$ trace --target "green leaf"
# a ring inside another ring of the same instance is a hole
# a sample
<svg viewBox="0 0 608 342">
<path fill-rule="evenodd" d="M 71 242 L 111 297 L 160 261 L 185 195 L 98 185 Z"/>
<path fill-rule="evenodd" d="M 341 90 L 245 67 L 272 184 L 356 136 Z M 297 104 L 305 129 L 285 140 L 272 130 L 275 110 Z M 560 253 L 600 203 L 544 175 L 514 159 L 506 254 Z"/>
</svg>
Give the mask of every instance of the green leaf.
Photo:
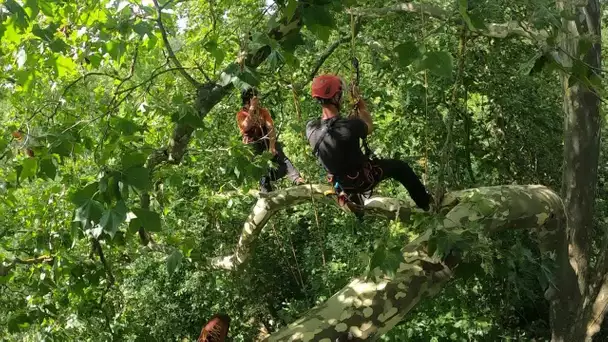
<svg viewBox="0 0 608 342">
<path fill-rule="evenodd" d="M 102 58 L 103 57 L 98 54 L 93 54 L 86 57 L 89 59 L 90 63 L 93 68 L 97 68 L 100 66 Z"/>
<path fill-rule="evenodd" d="M 131 234 L 138 232 L 139 228 L 143 226 L 141 220 L 138 218 L 133 218 L 135 219 L 131 219 L 129 223 L 128 233 Z"/>
<path fill-rule="evenodd" d="M 49 42 L 53 41 L 54 35 L 54 33 L 56 29 L 56 25 L 51 24 L 44 29 L 43 29 L 37 24 L 35 24 L 32 30 L 32 33 L 43 40 L 47 42 Z"/>
<path fill-rule="evenodd" d="M 107 209 L 103 214 L 100 220 L 100 224 L 103 228 L 105 232 L 109 234 L 113 238 L 118 230 L 118 227 L 126 220 L 127 208 L 124 201 L 118 201 L 115 207 L 111 209 Z"/>
<path fill-rule="evenodd" d="M 158 213 L 148 210 L 140 208 L 133 208 L 132 210 L 139 220 L 141 225 L 148 231 L 157 232 L 161 231 L 161 221 L 160 216 Z"/>
<path fill-rule="evenodd" d="M 204 46 L 205 50 L 207 50 L 213 57 L 218 65 L 222 63 L 225 58 L 225 52 L 221 49 L 219 47 L 216 41 L 217 40 L 209 40 Z"/>
<path fill-rule="evenodd" d="M 76 65 L 72 59 L 64 56 L 62 55 L 58 55 L 56 61 L 56 65 L 58 76 L 61 77 L 65 76 L 69 74 L 75 70 L 76 66 Z"/>
<path fill-rule="evenodd" d="M 307 25 L 308 29 L 320 40 L 326 43 L 328 42 L 330 35 L 330 27 L 314 24 L 310 25 Z"/>
<path fill-rule="evenodd" d="M 51 158 L 46 158 L 41 160 L 40 167 L 40 172 L 52 180 L 56 177 L 57 170 Z"/>
<path fill-rule="evenodd" d="M 331 14 L 325 6 L 316 6 L 314 5 L 309 7 L 303 8 L 302 12 L 302 16 L 304 24 L 308 27 L 315 25 L 325 26 L 330 28 L 335 26 L 335 22 Z"/>
<path fill-rule="evenodd" d="M 21 173 L 21 177 L 24 178 L 34 177 L 36 175 L 37 165 L 37 159 L 35 158 L 25 158 L 22 163 L 23 169 Z"/>
<path fill-rule="evenodd" d="M 395 47 L 394 51 L 398 54 L 399 60 L 402 67 L 406 67 L 412 63 L 412 62 L 421 57 L 421 53 L 418 47 L 414 41 L 409 41 L 402 43 Z"/>
<path fill-rule="evenodd" d="M 141 152 L 130 152 L 122 155 L 121 162 L 123 169 L 128 169 L 134 167 L 143 167 L 147 159 L 147 155 L 145 153 Z"/>
<path fill-rule="evenodd" d="M 172 275 L 175 271 L 181 264 L 183 257 L 183 256 L 180 250 L 175 250 L 171 255 L 167 257 L 166 262 L 167 267 L 167 271 L 169 275 Z"/>
<path fill-rule="evenodd" d="M 79 190 L 72 194 L 71 199 L 70 199 L 72 203 L 78 206 L 82 206 L 86 201 L 91 200 L 99 189 L 99 182 L 93 182 L 88 184 L 83 188 Z"/>
<path fill-rule="evenodd" d="M 111 41 L 106 43 L 106 49 L 114 61 L 120 61 L 121 57 L 125 54 L 126 50 L 126 43 L 124 42 L 119 42 Z"/>
<path fill-rule="evenodd" d="M 28 24 L 28 16 L 24 9 L 14 0 L 5 0 L 4 4 L 8 11 L 14 15 L 15 22 L 19 28 L 23 29 L 27 28 Z"/>
<path fill-rule="evenodd" d="M 26 9 L 27 8 L 26 12 L 30 19 L 35 19 L 39 12 L 38 0 L 27 0 L 25 4 Z"/>
<path fill-rule="evenodd" d="M 88 227 L 91 221 L 95 222 L 99 222 L 100 219 L 104 210 L 103 205 L 99 202 L 95 200 L 86 200 L 81 206 L 77 208 L 74 221 L 79 222 L 84 226 L 82 227 Z"/>
<path fill-rule="evenodd" d="M 142 130 L 141 126 L 130 120 L 125 118 L 116 118 L 115 120 L 115 124 L 118 129 L 119 129 L 123 136 L 130 136 Z"/>
<path fill-rule="evenodd" d="M 150 186 L 150 182 L 149 171 L 147 168 L 141 167 L 133 167 L 128 169 L 124 172 L 124 176 L 123 178 L 124 182 L 140 190 L 144 191 L 148 190 Z"/>
<path fill-rule="evenodd" d="M 153 34 L 153 30 L 151 25 L 147 22 L 141 21 L 139 22 L 133 26 L 133 30 L 141 36 L 139 37 L 143 37 L 147 34 L 149 35 Z"/>
<path fill-rule="evenodd" d="M 24 69 L 20 69 L 22 70 L 17 70 L 15 73 L 16 81 L 17 79 L 17 84 L 23 88 L 21 89 L 25 92 L 29 91 L 30 87 L 32 84 L 35 75 L 34 70 Z"/>
<path fill-rule="evenodd" d="M 49 17 L 53 17 L 54 16 L 53 7 L 55 6 L 48 1 L 46 0 L 37 0 L 37 3 L 40 9 L 43 13 L 45 15 Z"/>
<path fill-rule="evenodd" d="M 51 42 L 49 46 L 52 51 L 57 53 L 61 53 L 66 51 L 69 49 L 69 45 L 66 44 L 62 39 L 58 38 L 57 38 Z"/>
<path fill-rule="evenodd" d="M 288 0 L 288 3 L 285 9 L 285 16 L 288 22 L 289 21 L 290 21 L 293 16 L 294 15 L 297 8 L 298 4 L 297 0 Z"/>
<path fill-rule="evenodd" d="M 427 69 L 431 73 L 441 77 L 447 77 L 451 75 L 453 67 L 453 62 L 452 57 L 449 53 L 442 51 L 436 51 L 432 52 L 429 52 L 425 54 L 420 64 L 420 69 L 422 70 Z"/>
</svg>

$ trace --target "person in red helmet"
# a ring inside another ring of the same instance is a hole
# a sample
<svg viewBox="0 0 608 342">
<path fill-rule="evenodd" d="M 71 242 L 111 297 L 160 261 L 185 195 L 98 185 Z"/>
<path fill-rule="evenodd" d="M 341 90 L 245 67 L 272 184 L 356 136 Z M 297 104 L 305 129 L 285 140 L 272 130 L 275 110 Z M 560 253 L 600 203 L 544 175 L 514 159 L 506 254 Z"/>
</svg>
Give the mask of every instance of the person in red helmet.
<svg viewBox="0 0 608 342">
<path fill-rule="evenodd" d="M 237 125 L 242 136 L 243 143 L 250 145 L 253 149 L 255 154 L 261 154 L 268 149 L 273 155 L 272 161 L 279 167 L 269 169 L 268 174 L 263 176 L 260 181 L 260 191 L 265 194 L 274 190 L 271 183 L 287 176 L 292 180 L 295 185 L 303 184 L 304 180 L 298 171 L 285 154 L 280 143 L 276 140 L 276 134 L 273 121 L 268 110 L 259 105 L 259 100 L 257 96 L 257 89 L 249 87 L 242 90 L 241 96 L 243 106 L 238 112 L 236 116 Z"/>
<path fill-rule="evenodd" d="M 311 96 L 321 104 L 323 113 L 320 119 L 312 120 L 307 123 L 306 130 L 307 139 L 315 155 L 328 173 L 329 179 L 332 184 L 343 191 L 346 195 L 361 194 L 371 191 L 375 187 L 384 179 L 391 178 L 400 182 L 406 189 L 417 206 L 425 211 L 429 211 L 432 198 L 418 177 L 405 161 L 394 159 L 371 159 L 361 151 L 360 142 L 373 132 L 374 128 L 373 121 L 364 101 L 360 100 L 357 104 L 359 117 L 342 117 L 340 112 L 343 98 L 343 92 L 346 88 L 344 81 L 339 76 L 329 75 L 323 75 L 313 78 Z"/>
</svg>

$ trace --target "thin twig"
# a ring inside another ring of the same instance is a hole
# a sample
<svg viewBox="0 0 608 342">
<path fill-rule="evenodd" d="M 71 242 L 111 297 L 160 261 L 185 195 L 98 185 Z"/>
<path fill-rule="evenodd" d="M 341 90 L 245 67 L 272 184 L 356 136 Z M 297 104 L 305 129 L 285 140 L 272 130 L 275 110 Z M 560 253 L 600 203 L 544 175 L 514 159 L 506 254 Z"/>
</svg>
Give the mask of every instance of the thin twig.
<svg viewBox="0 0 608 342">
<path fill-rule="evenodd" d="M 170 44 L 164 25 L 162 21 L 162 9 L 159 5 L 158 0 L 152 0 L 157 10 L 157 18 L 156 20 L 158 24 L 165 46 L 170 58 L 178 69 L 184 78 L 191 84 L 195 87 L 198 88 L 200 84 L 190 74 L 186 72 L 179 60 L 177 58 Z"/>
</svg>

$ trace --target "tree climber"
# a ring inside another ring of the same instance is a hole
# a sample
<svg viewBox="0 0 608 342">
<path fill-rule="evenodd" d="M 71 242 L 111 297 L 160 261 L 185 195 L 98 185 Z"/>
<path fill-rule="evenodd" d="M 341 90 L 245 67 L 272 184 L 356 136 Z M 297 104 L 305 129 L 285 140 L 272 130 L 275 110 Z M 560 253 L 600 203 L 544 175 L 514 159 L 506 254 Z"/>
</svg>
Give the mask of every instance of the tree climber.
<svg viewBox="0 0 608 342">
<path fill-rule="evenodd" d="M 267 175 L 263 176 L 260 181 L 260 186 L 261 192 L 266 193 L 273 190 L 271 181 L 276 181 L 288 175 L 295 185 L 299 185 L 305 182 L 298 171 L 284 153 L 281 145 L 277 140 L 273 121 L 268 110 L 259 106 L 259 102 L 257 89 L 249 87 L 243 90 L 241 94 L 243 108 L 236 114 L 236 120 L 242 137 L 243 143 L 248 144 L 253 148 L 255 154 L 258 155 L 268 150 L 274 155 L 272 161 L 279 165 L 277 168 L 270 168 Z"/>
<path fill-rule="evenodd" d="M 360 140 L 365 141 L 367 135 L 371 134 L 374 128 L 372 118 L 362 98 L 355 104 L 361 116 L 344 118 L 340 113 L 343 95 L 343 91 L 347 89 L 345 83 L 340 77 L 332 75 L 322 75 L 315 78 L 312 83 L 311 95 L 321 104 L 323 113 L 321 118 L 309 121 L 306 128 L 306 135 L 315 155 L 328 173 L 328 180 L 333 184 L 335 189 L 340 189 L 343 195 L 338 197 L 341 203 L 348 203 L 344 195 L 357 206 L 363 205 L 359 196 L 372 190 L 384 179 L 391 178 L 400 182 L 406 189 L 417 206 L 425 211 L 429 211 L 432 198 L 418 177 L 406 162 L 394 159 L 382 159 L 372 158 L 371 152 L 365 154 L 361 151 Z M 362 213 L 352 210 L 360 217 Z"/>
<path fill-rule="evenodd" d="M 229 329 L 231 318 L 225 314 L 220 313 L 212 316 L 202 329 L 197 342 L 225 342 Z"/>
</svg>

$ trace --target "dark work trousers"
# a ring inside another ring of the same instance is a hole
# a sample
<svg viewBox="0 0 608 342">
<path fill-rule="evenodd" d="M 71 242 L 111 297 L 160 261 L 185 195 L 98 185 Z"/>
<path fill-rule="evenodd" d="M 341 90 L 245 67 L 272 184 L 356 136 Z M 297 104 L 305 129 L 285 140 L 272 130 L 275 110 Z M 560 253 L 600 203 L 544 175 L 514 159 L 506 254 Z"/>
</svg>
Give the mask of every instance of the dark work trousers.
<svg viewBox="0 0 608 342">
<path fill-rule="evenodd" d="M 406 189 L 410 196 L 417 206 L 424 210 L 429 210 L 430 200 L 431 199 L 424 186 L 418 177 L 405 161 L 393 159 L 373 159 L 364 166 L 363 170 L 352 172 L 344 177 L 340 177 L 339 182 L 346 193 L 364 193 L 370 191 L 375 187 L 383 180 L 389 178 L 393 179 L 401 183 Z"/>
<path fill-rule="evenodd" d="M 269 168 L 267 175 L 264 175 L 260 180 L 260 186 L 263 191 L 269 192 L 273 190 L 271 183 L 285 177 L 286 175 L 295 183 L 298 178 L 300 178 L 300 174 L 285 154 L 281 144 L 277 141 L 275 144 L 277 154 L 273 156 L 272 161 L 277 164 L 277 168 Z M 268 149 L 269 142 L 265 141 L 259 141 L 253 144 L 254 152 L 259 155 Z"/>
</svg>

